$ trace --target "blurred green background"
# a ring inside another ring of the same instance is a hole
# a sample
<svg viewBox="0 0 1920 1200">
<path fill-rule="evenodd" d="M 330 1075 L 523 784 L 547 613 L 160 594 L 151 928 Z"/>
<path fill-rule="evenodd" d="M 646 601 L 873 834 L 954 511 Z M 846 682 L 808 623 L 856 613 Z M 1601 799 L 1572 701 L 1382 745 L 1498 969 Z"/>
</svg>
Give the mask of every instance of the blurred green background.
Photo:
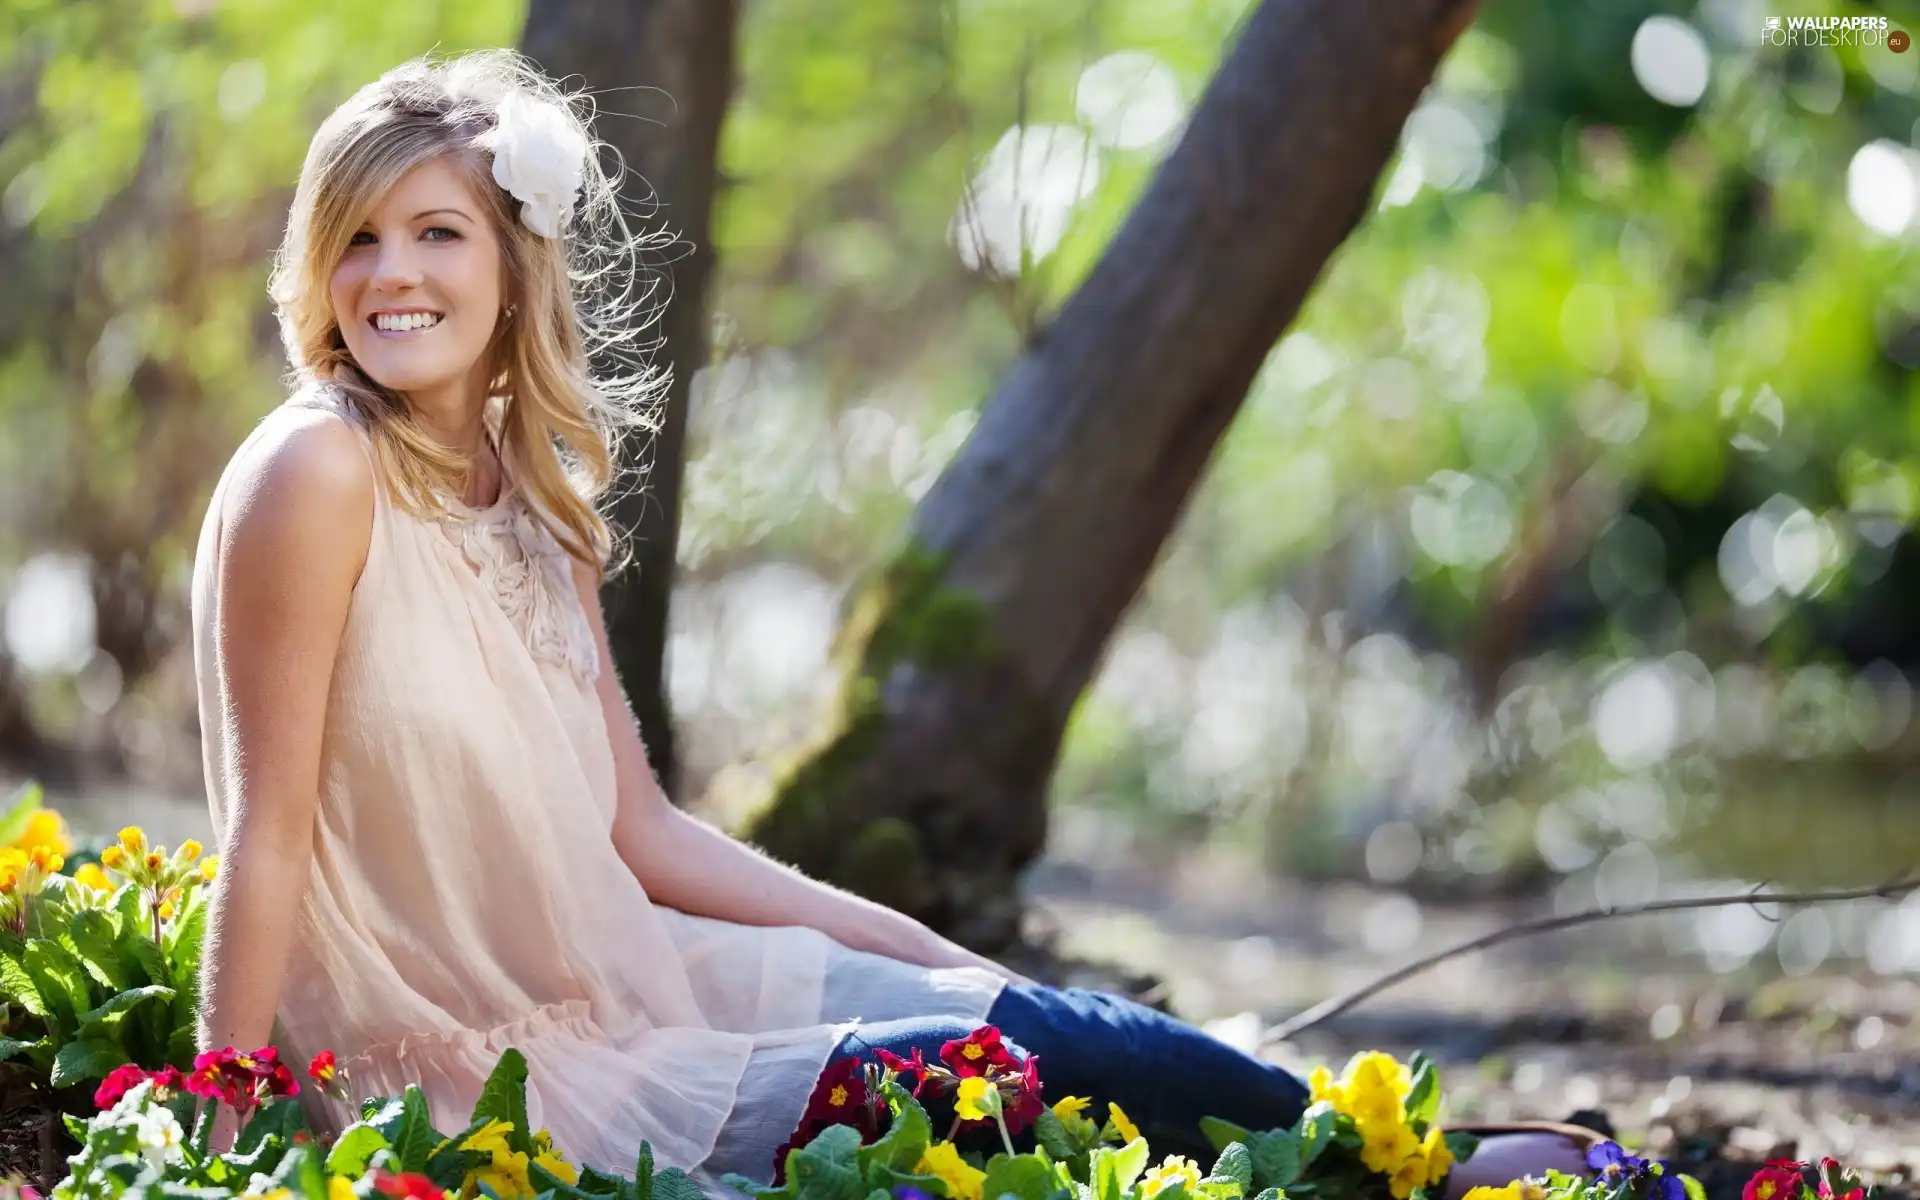
<svg viewBox="0 0 1920 1200">
<path fill-rule="evenodd" d="M 1920 30 L 1910 5 L 1487 2 L 1409 121 L 1371 212 L 1278 345 L 1074 720 L 1052 796 L 1061 853 L 1154 857 L 1211 844 L 1294 878 L 1368 881 L 1418 898 L 1553 891 L 1559 904 L 1631 900 L 1728 881 L 1870 883 L 1920 860 L 1920 749 L 1910 684 L 1920 658 L 1920 49 L 1768 45 L 1768 17 L 1881 15 Z M 1248 6 L 1232 0 L 747 1 L 722 148 L 711 366 L 695 377 L 669 669 L 688 799 L 726 821 L 763 756 L 801 731 L 832 684 L 825 657 L 847 592 L 970 432 L 975 405 L 1085 274 L 1173 142 Z M 4 0 L 0 39 L 0 779 L 39 775 L 77 822 L 106 826 L 169 796 L 191 826 L 201 772 L 184 604 L 194 535 L 217 472 L 250 425 L 285 394 L 264 280 L 308 136 L 350 90 L 414 53 L 515 43 L 526 13 L 512 0 L 372 4 L 362 0 Z M 1714 963 L 1860 961 L 1886 973 L 1920 970 L 1920 906 L 1870 903 L 1804 920 L 1702 919 L 1696 950 Z M 1374 930 L 1385 950 L 1411 943 L 1403 920 Z M 631 119 L 609 91 L 602 121 Z"/>
</svg>

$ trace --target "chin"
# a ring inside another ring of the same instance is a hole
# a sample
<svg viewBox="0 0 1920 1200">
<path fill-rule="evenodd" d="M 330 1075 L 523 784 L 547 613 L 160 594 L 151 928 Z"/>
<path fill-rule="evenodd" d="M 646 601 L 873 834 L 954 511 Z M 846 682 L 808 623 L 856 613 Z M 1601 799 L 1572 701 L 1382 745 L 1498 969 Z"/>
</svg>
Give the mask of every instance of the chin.
<svg viewBox="0 0 1920 1200">
<path fill-rule="evenodd" d="M 360 359 L 362 370 L 379 385 L 391 391 L 403 393 L 434 389 L 460 377 L 461 371 L 448 369 L 439 364 L 420 364 Z"/>
</svg>

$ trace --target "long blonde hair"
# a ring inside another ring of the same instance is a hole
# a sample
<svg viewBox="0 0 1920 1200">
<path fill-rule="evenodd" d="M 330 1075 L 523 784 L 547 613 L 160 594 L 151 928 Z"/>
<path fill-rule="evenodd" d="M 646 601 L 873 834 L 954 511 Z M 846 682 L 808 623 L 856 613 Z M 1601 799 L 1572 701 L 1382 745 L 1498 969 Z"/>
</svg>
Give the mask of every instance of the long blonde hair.
<svg viewBox="0 0 1920 1200">
<path fill-rule="evenodd" d="M 309 146 L 269 286 L 295 389 L 326 388 L 346 403 L 371 432 L 377 461 L 398 502 L 415 512 L 431 512 L 441 497 L 462 495 L 472 479 L 473 463 L 438 443 L 415 422 L 403 398 L 369 378 L 347 350 L 330 302 L 330 280 L 354 233 L 383 194 L 416 166 L 444 155 L 462 171 L 500 238 L 510 310 L 488 350 L 502 456 L 512 463 L 514 483 L 569 553 L 586 562 L 605 565 L 613 553 L 614 533 L 596 506 L 613 484 L 620 438 L 629 431 L 655 431 L 667 373 L 643 357 L 658 344 L 637 341 L 659 311 L 649 300 L 657 280 L 646 273 L 641 252 L 673 241 L 669 234 L 631 234 L 618 201 L 619 155 L 591 134 L 592 99 L 565 93 L 517 53 L 487 49 L 444 60 L 426 55 L 394 68 L 358 91 L 323 122 Z M 573 217 L 557 238 L 542 237 L 520 223 L 517 202 L 492 179 L 489 143 L 503 98 L 514 92 L 555 105 L 591 146 Z"/>
</svg>

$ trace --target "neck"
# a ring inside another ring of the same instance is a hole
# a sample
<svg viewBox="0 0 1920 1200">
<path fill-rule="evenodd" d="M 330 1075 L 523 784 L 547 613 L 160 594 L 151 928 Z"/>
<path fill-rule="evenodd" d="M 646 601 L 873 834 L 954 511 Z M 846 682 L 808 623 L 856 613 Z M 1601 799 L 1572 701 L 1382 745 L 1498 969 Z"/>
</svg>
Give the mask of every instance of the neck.
<svg viewBox="0 0 1920 1200">
<path fill-rule="evenodd" d="M 409 392 L 404 396 L 416 424 L 439 444 L 462 455 L 472 464 L 464 502 L 481 507 L 494 502 L 504 481 L 501 466 L 489 442 L 485 418 L 487 394 L 485 380 L 477 368 L 461 378 L 436 387 Z"/>
</svg>

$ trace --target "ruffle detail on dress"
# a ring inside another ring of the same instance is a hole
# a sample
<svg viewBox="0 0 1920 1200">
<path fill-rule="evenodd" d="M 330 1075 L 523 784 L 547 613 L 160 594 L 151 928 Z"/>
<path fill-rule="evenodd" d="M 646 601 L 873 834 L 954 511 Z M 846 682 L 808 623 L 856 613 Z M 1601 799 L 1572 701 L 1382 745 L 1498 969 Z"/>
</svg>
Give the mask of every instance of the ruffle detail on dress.
<svg viewBox="0 0 1920 1200">
<path fill-rule="evenodd" d="M 596 682 L 600 667 L 595 637 L 576 590 L 567 553 L 517 493 L 503 497 L 490 509 L 449 514 L 439 519 L 440 527 L 462 552 L 473 570 L 525 641 L 535 658 L 569 670 L 584 686 Z"/>
</svg>

